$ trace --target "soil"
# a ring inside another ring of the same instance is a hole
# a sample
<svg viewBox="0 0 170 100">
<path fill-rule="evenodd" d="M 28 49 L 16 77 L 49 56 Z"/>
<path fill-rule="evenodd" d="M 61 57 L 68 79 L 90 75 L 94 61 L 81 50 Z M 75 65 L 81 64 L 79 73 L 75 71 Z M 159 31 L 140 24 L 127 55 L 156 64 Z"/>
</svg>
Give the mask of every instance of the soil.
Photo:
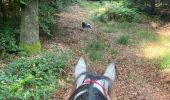
<svg viewBox="0 0 170 100">
<path fill-rule="evenodd" d="M 86 61 L 87 65 L 90 70 L 94 70 L 96 73 L 101 74 L 108 64 L 112 61 L 116 61 L 116 68 L 117 72 L 113 87 L 114 95 L 117 100 L 170 100 L 170 85 L 168 77 L 157 69 L 156 70 L 157 59 L 149 59 L 145 57 L 141 50 L 141 47 L 136 44 L 128 46 L 122 46 L 114 44 L 111 41 L 115 39 L 119 34 L 108 33 L 104 33 L 101 27 L 100 27 L 88 19 L 90 18 L 90 12 L 87 10 L 81 8 L 77 5 L 73 5 L 66 8 L 68 9 L 58 14 L 54 14 L 59 18 L 59 20 L 54 28 L 53 36 L 50 38 L 41 37 L 44 49 L 49 49 L 51 45 L 55 45 L 62 50 L 71 49 L 73 53 L 73 58 L 70 65 L 70 69 L 67 70 L 66 73 L 68 77 L 66 81 L 65 88 L 56 91 L 56 95 L 55 93 L 52 97 L 53 100 L 67 100 L 71 94 L 73 87 L 74 76 L 73 73 L 73 69 L 78 59 L 83 55 Z M 109 54 L 106 49 L 103 56 L 102 55 L 102 60 L 96 61 L 94 62 L 90 60 L 89 56 L 86 52 L 85 49 L 89 43 L 94 40 L 100 40 L 107 44 L 111 44 L 109 51 L 117 51 L 118 53 L 114 55 Z M 93 28 L 91 29 L 82 29 L 81 25 L 82 21 L 87 21 L 92 24 Z"/>
</svg>

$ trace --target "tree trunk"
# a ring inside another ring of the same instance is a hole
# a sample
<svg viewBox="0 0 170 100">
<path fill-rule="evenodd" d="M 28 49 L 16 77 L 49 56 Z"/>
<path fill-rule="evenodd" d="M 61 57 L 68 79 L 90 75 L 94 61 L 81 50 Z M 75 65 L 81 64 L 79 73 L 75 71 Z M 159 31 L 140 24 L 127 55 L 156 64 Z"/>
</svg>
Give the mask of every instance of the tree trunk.
<svg viewBox="0 0 170 100">
<path fill-rule="evenodd" d="M 1 10 L 3 17 L 3 24 L 5 22 L 6 18 L 5 9 L 4 8 L 3 1 L 1 0 L 0 2 Z"/>
<path fill-rule="evenodd" d="M 20 29 L 21 27 L 20 40 L 20 45 L 21 49 L 23 49 L 25 51 L 30 54 L 34 54 L 40 51 L 41 50 L 41 46 L 39 38 L 39 29 L 38 12 L 38 0 L 28 0 L 27 4 L 25 8 L 23 8 L 21 18 L 21 24 Z"/>
<path fill-rule="evenodd" d="M 155 14 L 155 0 L 151 0 L 151 14 Z"/>
</svg>

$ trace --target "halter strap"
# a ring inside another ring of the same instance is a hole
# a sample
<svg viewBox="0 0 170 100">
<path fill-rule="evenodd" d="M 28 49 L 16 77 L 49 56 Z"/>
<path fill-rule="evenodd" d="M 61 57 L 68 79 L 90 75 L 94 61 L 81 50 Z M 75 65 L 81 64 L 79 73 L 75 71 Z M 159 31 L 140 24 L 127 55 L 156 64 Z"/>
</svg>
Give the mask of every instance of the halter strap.
<svg viewBox="0 0 170 100">
<path fill-rule="evenodd" d="M 108 93 L 107 93 L 105 88 L 98 82 L 96 80 L 86 79 L 83 83 L 82 85 L 88 84 L 92 83 L 97 85 L 101 87 L 107 99 L 108 100 L 109 100 L 109 96 Z"/>
</svg>

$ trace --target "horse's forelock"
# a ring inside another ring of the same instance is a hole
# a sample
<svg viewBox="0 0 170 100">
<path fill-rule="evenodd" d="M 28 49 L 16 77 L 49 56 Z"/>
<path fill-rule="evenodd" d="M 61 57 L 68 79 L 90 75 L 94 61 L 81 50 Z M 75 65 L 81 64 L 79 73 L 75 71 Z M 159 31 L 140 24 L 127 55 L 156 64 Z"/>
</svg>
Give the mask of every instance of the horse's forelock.
<svg viewBox="0 0 170 100">
<path fill-rule="evenodd" d="M 85 85 L 81 86 L 77 89 L 76 90 L 71 97 L 73 98 L 68 100 L 75 100 L 73 99 L 77 100 L 107 100 L 105 96 L 104 96 L 100 90 L 95 87 L 94 87 L 93 83 L 92 83 Z M 86 74 L 85 80 L 87 79 L 94 80 L 107 79 L 106 77 L 102 76 L 98 76 L 94 74 L 91 72 L 88 72 L 84 73 L 81 75 Z M 83 93 L 80 95 L 78 94 Z M 76 99 L 75 98 L 76 96 Z"/>
<path fill-rule="evenodd" d="M 85 88 L 81 88 L 81 87 L 76 90 L 78 91 L 74 91 L 76 92 L 70 97 L 73 98 L 68 100 L 107 100 L 107 98 L 96 88 L 92 86 L 94 85 L 90 84 L 89 85 L 89 86 L 86 85 L 85 87 L 89 87 L 87 88 L 89 89 Z"/>
</svg>

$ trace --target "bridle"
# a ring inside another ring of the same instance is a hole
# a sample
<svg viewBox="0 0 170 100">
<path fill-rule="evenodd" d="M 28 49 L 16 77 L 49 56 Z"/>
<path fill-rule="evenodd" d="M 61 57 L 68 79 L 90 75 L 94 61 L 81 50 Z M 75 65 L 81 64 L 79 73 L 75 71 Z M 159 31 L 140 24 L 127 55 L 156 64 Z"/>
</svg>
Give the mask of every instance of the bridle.
<svg viewBox="0 0 170 100">
<path fill-rule="evenodd" d="M 75 86 L 77 87 L 73 89 L 75 89 L 71 96 L 70 95 L 69 100 L 110 100 L 110 94 L 112 90 L 111 89 L 112 84 L 115 79 L 116 73 L 115 63 L 113 62 L 108 66 L 107 67 L 105 71 L 102 75 L 97 75 L 93 73 L 88 72 L 87 67 L 85 61 L 83 57 L 80 57 L 80 58 L 76 66 L 75 67 L 75 72 L 74 74 L 76 79 L 75 82 Z"/>
<path fill-rule="evenodd" d="M 111 100 L 110 99 L 109 95 L 104 87 L 98 82 L 96 80 L 86 79 L 83 83 L 82 85 L 88 84 L 92 83 L 97 85 L 102 88 L 103 91 L 107 99 L 107 100 Z"/>
<path fill-rule="evenodd" d="M 85 72 L 81 74 L 80 74 L 76 80 L 82 75 L 86 75 L 86 77 L 83 82 L 80 86 L 79 88 L 80 88 L 87 85 L 92 85 L 90 84 L 96 85 L 102 89 L 102 91 L 101 91 L 98 89 L 99 90 L 101 95 L 105 97 L 103 98 L 106 98 L 106 100 L 110 100 L 110 97 L 107 90 L 103 87 L 105 86 L 101 86 L 103 85 L 99 82 L 98 81 L 98 80 L 103 79 L 108 79 L 109 80 L 107 77 L 103 76 L 98 76 L 89 72 Z M 83 95 L 83 91 L 82 93 L 78 96 Z M 88 88 L 90 87 L 85 87 Z"/>
</svg>

